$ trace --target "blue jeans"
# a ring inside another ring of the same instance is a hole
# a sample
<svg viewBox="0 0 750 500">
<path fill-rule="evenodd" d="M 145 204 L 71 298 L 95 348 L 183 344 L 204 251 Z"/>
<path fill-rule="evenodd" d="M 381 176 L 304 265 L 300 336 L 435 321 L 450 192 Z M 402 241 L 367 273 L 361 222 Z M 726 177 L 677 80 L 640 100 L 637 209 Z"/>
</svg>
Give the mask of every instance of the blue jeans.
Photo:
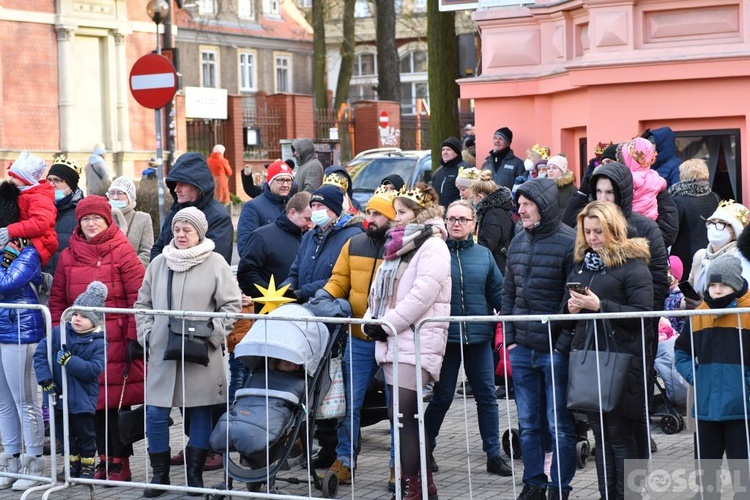
<svg viewBox="0 0 750 500">
<path fill-rule="evenodd" d="M 488 341 L 481 344 L 463 345 L 464 355 L 464 370 L 472 389 L 477 407 L 478 424 L 483 443 L 483 450 L 489 459 L 500 455 L 499 424 L 498 408 L 494 383 L 494 374 L 493 357 L 491 343 Z M 450 407 L 454 397 L 461 361 L 461 343 L 448 343 L 444 357 L 439 380 L 435 385 L 432 399 L 425 412 L 425 428 L 431 451 L 436 447 L 436 440 L 446 414 Z"/>
<path fill-rule="evenodd" d="M 242 361 L 235 358 L 234 351 L 229 354 L 229 361 L 228 361 L 230 373 L 230 379 L 228 389 L 230 405 L 234 401 L 236 391 L 242 388 L 249 374 L 249 370 Z"/>
<path fill-rule="evenodd" d="M 524 466 L 523 483 L 532 485 L 545 486 L 549 483 L 544 473 L 544 433 L 549 432 L 553 437 L 552 443 L 553 457 L 551 472 L 551 486 L 560 487 L 566 491 L 570 491 L 570 485 L 576 469 L 576 440 L 573 417 L 567 407 L 568 356 L 555 351 L 552 356 L 546 352 L 539 352 L 517 344 L 509 352 L 513 373 L 513 379 L 519 424 L 521 448 Z M 546 424 L 549 430 L 543 429 L 542 401 L 546 401 Z M 558 478 L 558 462 L 561 470 Z M 552 372 L 554 364 L 554 380 Z M 553 396 L 553 382 L 555 391 Z"/>
<path fill-rule="evenodd" d="M 366 391 L 379 367 L 375 359 L 375 342 L 351 337 L 347 343 L 343 356 L 343 372 L 347 404 L 346 415 L 338 421 L 337 433 L 338 443 L 336 447 L 337 459 L 342 460 L 345 465 L 351 467 L 352 456 L 356 462 L 360 424 L 360 414 Z"/>
<path fill-rule="evenodd" d="M 147 405 L 146 414 L 147 433 L 150 453 L 161 453 L 169 450 L 169 424 L 168 419 L 172 408 Z M 213 429 L 212 406 L 187 407 L 184 412 L 189 419 L 189 438 L 188 445 L 197 448 L 209 448 L 210 435 Z"/>
</svg>

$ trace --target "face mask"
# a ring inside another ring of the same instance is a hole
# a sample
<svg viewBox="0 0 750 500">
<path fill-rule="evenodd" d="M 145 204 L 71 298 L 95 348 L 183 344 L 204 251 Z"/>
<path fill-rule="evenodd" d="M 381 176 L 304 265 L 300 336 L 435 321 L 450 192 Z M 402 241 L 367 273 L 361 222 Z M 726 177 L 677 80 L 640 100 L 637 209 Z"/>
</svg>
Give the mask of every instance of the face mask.
<svg viewBox="0 0 750 500">
<path fill-rule="evenodd" d="M 718 230 L 713 225 L 708 228 L 707 235 L 709 241 L 712 246 L 717 250 L 722 248 L 731 241 L 731 236 L 727 227 L 722 230 Z"/>
<path fill-rule="evenodd" d="M 538 174 L 538 178 L 545 178 L 547 177 L 547 173 L 545 172 L 541 172 Z"/>
<path fill-rule="evenodd" d="M 326 209 L 322 209 L 313 211 L 312 212 L 311 218 L 314 224 L 319 227 L 324 227 L 330 222 L 331 218 L 328 214 Z"/>
<path fill-rule="evenodd" d="M 532 171 L 534 167 L 534 163 L 532 160 L 527 158 L 524 162 L 524 167 L 526 171 Z"/>
<path fill-rule="evenodd" d="M 115 208 L 119 209 L 123 209 L 127 206 L 127 202 L 122 200 L 109 200 L 110 205 Z"/>
<path fill-rule="evenodd" d="M 58 201 L 65 197 L 66 195 L 64 190 L 55 190 L 55 201 Z"/>
</svg>

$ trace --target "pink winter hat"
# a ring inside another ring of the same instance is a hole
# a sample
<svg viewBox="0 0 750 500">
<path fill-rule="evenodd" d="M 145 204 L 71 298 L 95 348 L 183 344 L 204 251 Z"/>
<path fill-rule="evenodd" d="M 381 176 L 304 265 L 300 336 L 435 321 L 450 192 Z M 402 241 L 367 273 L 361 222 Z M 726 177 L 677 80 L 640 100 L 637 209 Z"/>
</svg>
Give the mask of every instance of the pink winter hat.
<svg viewBox="0 0 750 500">
<path fill-rule="evenodd" d="M 669 257 L 669 268 L 670 272 L 675 279 L 679 282 L 683 276 L 684 268 L 683 264 L 681 260 L 678 256 L 673 255 Z"/>
<path fill-rule="evenodd" d="M 657 156 L 655 145 L 648 140 L 641 137 L 637 137 L 628 142 L 622 143 L 618 149 L 620 150 L 621 162 L 627 166 L 632 171 L 650 168 L 655 161 Z"/>
</svg>

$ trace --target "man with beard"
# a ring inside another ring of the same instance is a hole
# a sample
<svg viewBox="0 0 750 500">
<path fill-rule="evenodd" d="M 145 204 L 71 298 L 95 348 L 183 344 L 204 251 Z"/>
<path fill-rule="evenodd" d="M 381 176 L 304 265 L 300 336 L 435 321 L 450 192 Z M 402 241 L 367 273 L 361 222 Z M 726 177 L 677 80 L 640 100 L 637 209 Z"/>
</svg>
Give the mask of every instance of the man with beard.
<svg viewBox="0 0 750 500">
<path fill-rule="evenodd" d="M 371 285 L 383 258 L 386 232 L 390 229 L 396 214 L 392 203 L 396 193 L 379 188 L 366 205 L 367 231 L 351 238 L 343 247 L 334 267 L 331 277 L 323 289 L 315 297 L 345 298 L 351 303 L 353 317 L 362 318 L 367 308 L 367 300 Z M 352 456 L 356 460 L 359 434 L 360 412 L 367 388 L 378 370 L 378 365 L 375 359 L 375 341 L 363 333 L 360 325 L 354 325 L 343 355 L 343 370 L 346 396 L 348 400 L 346 415 L 338 421 L 337 431 L 338 443 L 335 450 L 320 449 L 316 462 L 322 464 L 327 460 L 329 464 L 335 459 L 330 469 L 337 474 L 340 483 L 351 483 L 351 471 L 357 465 L 351 463 Z"/>
</svg>

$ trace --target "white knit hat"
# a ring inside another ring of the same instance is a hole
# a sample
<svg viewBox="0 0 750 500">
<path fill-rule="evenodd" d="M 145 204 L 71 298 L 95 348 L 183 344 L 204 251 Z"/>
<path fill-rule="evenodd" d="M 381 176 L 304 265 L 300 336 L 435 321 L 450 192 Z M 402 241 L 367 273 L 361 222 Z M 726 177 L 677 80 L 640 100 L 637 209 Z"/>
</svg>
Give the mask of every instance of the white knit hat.
<svg viewBox="0 0 750 500">
<path fill-rule="evenodd" d="M 22 151 L 18 158 L 12 164 L 8 171 L 9 175 L 22 181 L 28 186 L 32 186 L 37 185 L 47 167 L 47 163 L 43 160 L 26 151 Z"/>
<path fill-rule="evenodd" d="M 551 156 L 547 162 L 547 168 L 549 169 L 552 165 L 556 166 L 560 169 L 563 174 L 568 171 L 568 159 L 561 155 Z"/>
<path fill-rule="evenodd" d="M 127 195 L 129 203 L 136 203 L 136 187 L 132 180 L 125 176 L 121 176 L 113 180 L 108 190 L 118 190 L 123 192 Z"/>
</svg>

